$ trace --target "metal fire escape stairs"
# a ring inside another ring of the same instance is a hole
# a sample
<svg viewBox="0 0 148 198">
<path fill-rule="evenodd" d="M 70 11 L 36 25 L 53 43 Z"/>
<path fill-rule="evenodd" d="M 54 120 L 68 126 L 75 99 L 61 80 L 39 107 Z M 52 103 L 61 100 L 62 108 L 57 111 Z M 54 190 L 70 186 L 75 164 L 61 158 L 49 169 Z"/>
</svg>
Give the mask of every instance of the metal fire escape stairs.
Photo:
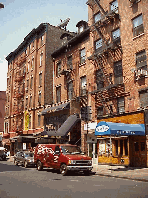
<svg viewBox="0 0 148 198">
<path fill-rule="evenodd" d="M 92 32 L 96 31 L 102 40 L 104 44 L 104 45 L 103 49 L 99 52 L 94 52 L 92 56 L 88 58 L 88 59 L 96 62 L 103 75 L 103 76 L 109 87 L 112 85 L 112 82 L 108 74 L 104 70 L 106 69 L 104 68 L 103 68 L 102 64 L 99 63 L 100 58 L 102 58 L 108 56 L 109 51 L 114 52 L 115 52 L 116 49 L 120 49 L 122 53 L 122 50 L 121 45 L 116 43 L 108 43 L 108 42 L 103 35 L 101 31 L 101 27 L 107 26 L 109 23 L 113 22 L 114 18 L 119 18 L 120 21 L 120 19 L 118 13 L 114 12 L 105 12 L 105 11 L 98 0 L 89 0 L 87 3 L 91 8 L 93 11 L 93 6 L 96 5 L 97 5 L 103 16 L 100 21 L 97 22 L 92 24 L 91 26 L 91 30 Z M 111 116 L 112 114 L 112 110 L 110 104 L 109 106 L 106 98 L 104 98 L 103 93 L 104 90 L 99 89 L 99 90 L 96 91 L 92 93 L 91 94 L 96 96 L 102 104 L 106 110 L 108 109 L 110 113 Z"/>
</svg>

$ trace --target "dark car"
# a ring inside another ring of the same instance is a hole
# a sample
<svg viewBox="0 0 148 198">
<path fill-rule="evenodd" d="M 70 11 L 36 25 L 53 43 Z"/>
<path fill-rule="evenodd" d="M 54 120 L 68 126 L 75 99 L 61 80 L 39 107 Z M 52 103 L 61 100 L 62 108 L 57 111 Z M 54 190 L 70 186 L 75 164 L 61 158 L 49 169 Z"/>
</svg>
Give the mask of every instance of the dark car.
<svg viewBox="0 0 148 198">
<path fill-rule="evenodd" d="M 33 152 L 25 151 L 20 151 L 16 153 L 14 157 L 14 161 L 15 165 L 18 165 L 19 164 L 25 167 L 26 168 L 29 166 L 35 166 L 34 159 L 34 153 Z"/>
</svg>

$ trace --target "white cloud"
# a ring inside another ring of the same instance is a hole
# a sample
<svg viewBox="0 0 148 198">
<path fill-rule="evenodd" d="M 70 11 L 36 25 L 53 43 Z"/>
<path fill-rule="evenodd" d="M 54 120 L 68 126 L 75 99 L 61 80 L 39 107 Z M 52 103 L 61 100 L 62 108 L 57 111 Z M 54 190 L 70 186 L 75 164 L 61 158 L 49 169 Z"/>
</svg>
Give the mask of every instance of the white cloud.
<svg viewBox="0 0 148 198">
<path fill-rule="evenodd" d="M 6 60 L 5 59 L 1 60 L 3 59 L 0 59 L 0 91 L 6 91 L 7 85 L 7 76 L 8 64 Z"/>
</svg>

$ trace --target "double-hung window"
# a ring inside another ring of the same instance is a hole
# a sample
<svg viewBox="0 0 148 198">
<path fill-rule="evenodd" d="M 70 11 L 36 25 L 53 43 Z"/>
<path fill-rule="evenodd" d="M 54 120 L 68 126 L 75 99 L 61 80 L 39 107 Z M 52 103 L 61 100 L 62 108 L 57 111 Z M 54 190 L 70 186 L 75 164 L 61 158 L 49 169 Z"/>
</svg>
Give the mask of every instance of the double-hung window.
<svg viewBox="0 0 148 198">
<path fill-rule="evenodd" d="M 67 60 L 67 69 L 73 69 L 72 60 L 72 55 L 68 57 Z"/>
<path fill-rule="evenodd" d="M 147 60 L 146 51 L 145 50 L 137 53 L 136 54 L 136 65 L 137 69 L 147 70 Z"/>
<path fill-rule="evenodd" d="M 73 82 L 72 81 L 68 83 L 68 90 L 67 88 L 68 94 L 68 99 L 72 99 L 73 97 Z"/>
<path fill-rule="evenodd" d="M 118 13 L 118 1 L 116 0 L 110 3 L 110 9 L 113 13 L 114 12 Z"/>
<path fill-rule="evenodd" d="M 97 90 L 104 87 L 103 73 L 101 70 L 102 69 L 100 69 L 96 71 L 96 78 Z"/>
<path fill-rule="evenodd" d="M 85 48 L 81 50 L 80 51 L 80 64 L 83 64 L 86 60 L 86 55 Z"/>
<path fill-rule="evenodd" d="M 81 78 L 81 91 L 80 89 L 81 93 L 81 96 L 86 95 L 87 91 L 86 77 L 86 76 L 82 77 Z"/>
<path fill-rule="evenodd" d="M 99 12 L 95 14 L 94 17 L 94 21 L 95 23 L 101 20 L 101 13 Z"/>
<path fill-rule="evenodd" d="M 60 75 L 61 69 L 61 61 L 57 63 L 56 72 L 56 76 L 58 77 Z"/>
<path fill-rule="evenodd" d="M 124 98 L 125 97 L 121 97 L 117 99 L 117 112 L 120 113 L 124 113 L 125 111 Z"/>
<path fill-rule="evenodd" d="M 113 41 L 116 41 L 120 39 L 120 29 L 119 28 L 113 31 L 112 32 L 112 37 Z"/>
<path fill-rule="evenodd" d="M 119 62 L 115 62 L 114 65 L 114 80 L 115 84 L 118 84 L 123 83 L 123 76 L 122 65 L 122 61 L 117 61 Z"/>
<path fill-rule="evenodd" d="M 133 24 L 133 35 L 134 37 L 139 35 L 143 33 L 144 33 L 143 21 L 142 16 L 143 15 L 141 15 L 137 17 L 132 20 Z"/>
<path fill-rule="evenodd" d="M 56 101 L 57 103 L 61 102 L 61 86 L 60 86 L 56 88 Z"/>
</svg>

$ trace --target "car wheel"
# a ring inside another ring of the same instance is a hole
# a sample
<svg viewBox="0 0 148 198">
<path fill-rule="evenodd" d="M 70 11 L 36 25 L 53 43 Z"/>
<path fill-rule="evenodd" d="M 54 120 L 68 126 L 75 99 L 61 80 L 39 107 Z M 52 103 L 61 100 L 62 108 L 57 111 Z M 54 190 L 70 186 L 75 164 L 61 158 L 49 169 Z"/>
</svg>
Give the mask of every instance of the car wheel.
<svg viewBox="0 0 148 198">
<path fill-rule="evenodd" d="M 38 160 L 37 165 L 37 170 L 40 171 L 43 169 L 43 166 L 40 160 L 39 162 Z"/>
<path fill-rule="evenodd" d="M 28 166 L 28 165 L 27 161 L 25 161 L 24 166 L 26 169 Z"/>
<path fill-rule="evenodd" d="M 68 172 L 68 170 L 66 164 L 62 164 L 60 168 L 60 172 L 64 177 Z"/>
</svg>

